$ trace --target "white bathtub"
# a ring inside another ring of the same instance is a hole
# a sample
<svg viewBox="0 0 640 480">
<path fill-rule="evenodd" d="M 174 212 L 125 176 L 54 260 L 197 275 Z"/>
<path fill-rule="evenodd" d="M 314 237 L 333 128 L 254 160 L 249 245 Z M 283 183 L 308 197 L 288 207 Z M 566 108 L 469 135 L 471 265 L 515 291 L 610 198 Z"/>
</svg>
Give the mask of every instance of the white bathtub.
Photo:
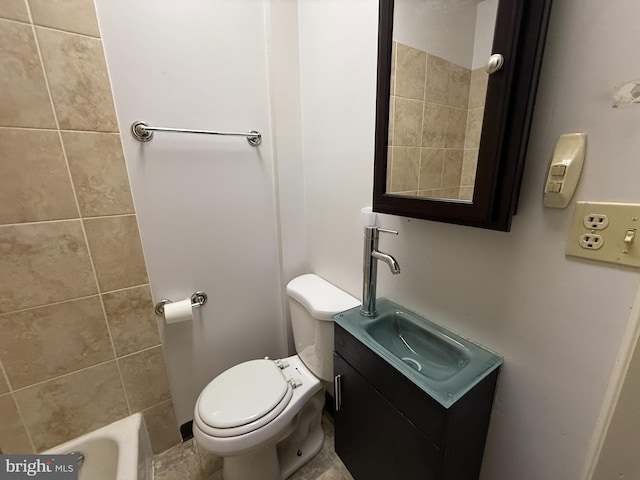
<svg viewBox="0 0 640 480">
<path fill-rule="evenodd" d="M 79 471 L 79 480 L 153 480 L 153 457 L 147 429 L 143 417 L 139 412 L 128 417 L 59 445 L 43 453 L 62 454 L 77 452 L 84 455 L 84 462 Z"/>
</svg>

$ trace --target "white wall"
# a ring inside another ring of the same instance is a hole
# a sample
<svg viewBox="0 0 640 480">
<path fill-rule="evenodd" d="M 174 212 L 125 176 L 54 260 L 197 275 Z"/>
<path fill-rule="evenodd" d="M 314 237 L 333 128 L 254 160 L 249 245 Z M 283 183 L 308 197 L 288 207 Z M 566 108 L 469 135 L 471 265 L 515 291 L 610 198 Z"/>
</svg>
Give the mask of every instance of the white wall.
<svg viewBox="0 0 640 480">
<path fill-rule="evenodd" d="M 213 2 L 202 0 L 185 2 L 159 1 L 97 0 L 97 7 L 121 131 L 128 132 L 131 122 L 140 119 L 159 126 L 236 131 L 258 130 L 264 135 L 261 147 L 251 148 L 243 138 L 194 136 L 185 134 L 157 133 L 152 141 L 144 145 L 123 133 L 123 143 L 154 300 L 165 297 L 178 300 L 200 289 L 209 294 L 209 303 L 197 312 L 194 322 L 161 327 L 178 424 L 191 420 L 194 401 L 204 385 L 222 370 L 241 361 L 268 355 L 276 358 L 287 353 L 283 315 L 276 208 L 267 49 L 268 2 L 255 0 Z M 300 254 L 291 249 L 289 255 L 299 259 Z M 286 218 L 292 222 L 293 208 Z"/>
<path fill-rule="evenodd" d="M 473 60 L 477 5 L 475 1 L 429 0 L 396 0 L 394 10 L 394 25 L 393 40 L 433 54 L 464 67 L 471 68 Z"/>
<path fill-rule="evenodd" d="M 477 8 L 475 31 L 475 36 L 473 44 L 473 59 L 471 67 L 472 70 L 485 66 L 492 53 L 493 39 L 495 28 L 498 4 L 498 0 L 484 0 L 478 3 Z"/>
<path fill-rule="evenodd" d="M 555 210 L 542 208 L 542 191 L 547 164 L 559 134 L 583 130 L 589 135 L 586 165 L 575 200 L 640 201 L 638 190 L 640 142 L 640 106 L 614 110 L 609 105 L 613 85 L 639 76 L 637 58 L 640 53 L 636 21 L 639 6 L 632 0 L 604 3 L 597 0 L 555 1 L 520 202 L 511 234 L 384 215 L 381 225 L 401 231 L 398 237 L 383 237 L 380 248 L 396 256 L 403 272 L 393 278 L 383 265 L 379 270 L 379 292 L 502 354 L 504 358 L 482 472 L 482 480 L 579 479 L 593 431 L 638 284 L 638 273 L 634 270 L 565 258 L 564 247 L 573 209 Z M 310 268 L 355 295 L 360 296 L 362 235 L 359 223 L 359 209 L 371 201 L 373 154 L 376 56 L 377 1 L 371 0 L 300 2 L 300 46 L 307 230 Z"/>
</svg>

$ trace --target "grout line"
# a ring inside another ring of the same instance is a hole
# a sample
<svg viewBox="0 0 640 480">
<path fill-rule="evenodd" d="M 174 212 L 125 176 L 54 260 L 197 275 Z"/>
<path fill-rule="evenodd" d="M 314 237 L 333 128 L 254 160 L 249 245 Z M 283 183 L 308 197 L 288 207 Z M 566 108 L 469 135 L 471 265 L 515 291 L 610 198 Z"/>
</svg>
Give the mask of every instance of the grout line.
<svg viewBox="0 0 640 480">
<path fill-rule="evenodd" d="M 146 283 L 132 286 L 128 287 L 124 287 L 119 289 L 117 289 L 101 292 L 101 295 L 125 291 L 146 286 L 150 287 L 150 283 Z"/>
<path fill-rule="evenodd" d="M 13 391 L 12 386 L 5 369 L 1 357 L 0 360 L 0 375 L 5 379 L 5 383 L 10 391 L 5 393 L 10 393 Z M 4 395 L 6 394 L 1 394 Z"/>
<path fill-rule="evenodd" d="M 33 23 L 33 25 L 38 28 L 40 28 L 52 31 L 83 37 L 101 41 L 102 40 L 100 36 L 95 36 L 78 32 L 67 30 L 60 28 L 52 27 Z"/>
<path fill-rule="evenodd" d="M 128 413 L 129 415 L 133 414 L 131 408 L 122 373 L 118 358 L 114 340 L 109 323 L 104 302 L 102 295 L 100 295 L 100 302 L 103 314 L 104 321 L 106 326 L 111 344 L 114 357 L 116 360 L 116 365 L 117 369 L 124 395 Z"/>
<path fill-rule="evenodd" d="M 112 218 L 136 216 L 136 213 L 124 213 L 120 214 L 101 215 L 89 216 L 80 216 L 72 218 L 65 218 L 59 219 L 28 222 L 5 224 L 0 225 L 0 228 L 5 227 L 11 227 L 28 225 L 32 225 L 53 223 L 64 222 L 79 221 L 89 219 Z"/>
<path fill-rule="evenodd" d="M 26 21 L 5 17 L 0 16 L 0 20 L 4 21 L 8 21 L 8 22 L 20 24 L 22 25 L 31 26 L 32 24 L 29 19 Z"/>
<path fill-rule="evenodd" d="M 47 26 L 34 23 L 31 14 L 30 8 L 27 4 L 27 9 L 29 17 L 29 21 L 26 21 L 0 16 L 0 20 L 2 20 L 23 25 L 30 26 L 63 33 L 94 39 L 101 40 L 101 36 L 95 36 L 54 27 Z"/>
<path fill-rule="evenodd" d="M 35 443 L 25 421 L 23 413 L 17 400 L 14 394 L 12 392 L 11 396 L 13 400 L 21 422 L 22 422 L 23 427 L 28 440 L 34 452 L 38 452 L 37 448 L 35 447 Z"/>
<path fill-rule="evenodd" d="M 106 215 L 88 216 L 84 216 L 83 215 L 82 220 L 92 219 L 113 218 L 136 216 L 136 213 L 132 212 L 134 213 L 128 213 L 116 214 Z"/>
<path fill-rule="evenodd" d="M 9 312 L 0 313 L 0 319 L 4 316 L 28 311 L 45 307 L 58 305 L 75 301 L 77 301 L 97 296 L 112 293 L 129 290 L 147 286 L 151 287 L 149 283 L 145 283 L 143 284 L 136 285 L 129 287 L 125 287 L 120 289 L 112 290 L 104 292 L 99 292 L 92 294 L 58 301 L 49 303 L 16 310 L 13 310 Z"/>
<path fill-rule="evenodd" d="M 0 225 L 0 228 L 5 227 L 13 227 L 26 225 L 30 225 L 47 224 L 51 223 L 68 222 L 79 221 L 82 219 L 78 216 L 79 217 L 53 220 L 47 220 L 31 222 L 18 223 L 6 224 Z"/>
<path fill-rule="evenodd" d="M 107 131 L 89 130 L 67 129 L 50 128 L 38 127 L 16 126 L 0 126 L 0 130 L 16 130 L 39 131 L 48 131 L 55 132 L 59 131 L 65 133 L 78 133 L 97 134 L 116 135 L 120 135 L 120 131 Z"/>
<path fill-rule="evenodd" d="M 117 360 L 114 358 L 108 360 L 70 372 L 54 377 L 44 380 L 22 387 L 13 390 L 13 393 L 21 392 L 22 391 L 33 387 L 42 385 L 52 381 L 62 379 L 69 376 L 94 368 L 102 366 Z"/>
<path fill-rule="evenodd" d="M 36 306 L 15 310 L 8 312 L 0 313 L 0 318 L 5 316 L 37 309 L 52 306 L 59 305 L 63 304 L 95 297 L 101 295 L 98 293 L 94 293 L 94 294 L 68 299 Z"/>
<path fill-rule="evenodd" d="M 32 127 L 19 126 L 0 126 L 0 130 L 28 130 L 43 131 L 56 132 L 59 131 L 55 128 Z"/>
<path fill-rule="evenodd" d="M 117 357 L 119 359 L 118 360 L 130 357 L 137 354 L 149 351 L 156 348 L 161 347 L 162 347 L 162 343 L 157 343 L 159 344 L 153 345 L 154 346 L 144 348 L 140 350 Z"/>
<path fill-rule="evenodd" d="M 141 413 L 148 410 L 156 407 L 169 402 L 172 402 L 172 398 L 171 397 L 167 399 L 161 401 L 156 404 L 143 408 L 145 409 L 140 410 Z"/>
</svg>

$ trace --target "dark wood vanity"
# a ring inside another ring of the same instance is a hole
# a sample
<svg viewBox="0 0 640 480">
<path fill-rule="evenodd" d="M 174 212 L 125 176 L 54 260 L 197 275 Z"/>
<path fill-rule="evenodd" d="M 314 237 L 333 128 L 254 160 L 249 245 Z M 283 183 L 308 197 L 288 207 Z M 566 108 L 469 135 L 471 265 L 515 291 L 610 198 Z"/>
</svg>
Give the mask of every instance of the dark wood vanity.
<svg viewBox="0 0 640 480">
<path fill-rule="evenodd" d="M 432 398 L 392 366 L 339 325 L 335 324 L 334 374 L 340 376 L 340 396 L 335 415 L 335 451 L 356 480 L 466 480 L 477 479 L 480 471 L 498 371 L 494 370 L 448 408 Z"/>
</svg>

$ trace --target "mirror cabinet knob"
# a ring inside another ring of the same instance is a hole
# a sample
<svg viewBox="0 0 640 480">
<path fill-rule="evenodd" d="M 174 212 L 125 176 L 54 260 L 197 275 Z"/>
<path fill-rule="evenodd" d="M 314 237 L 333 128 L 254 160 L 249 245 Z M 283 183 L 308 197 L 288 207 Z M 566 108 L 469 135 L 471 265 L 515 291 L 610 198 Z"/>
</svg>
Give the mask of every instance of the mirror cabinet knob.
<svg viewBox="0 0 640 480">
<path fill-rule="evenodd" d="M 492 54 L 489 58 L 486 64 L 485 69 L 487 73 L 492 74 L 500 70 L 504 63 L 504 59 L 503 55 L 499 54 Z"/>
</svg>

